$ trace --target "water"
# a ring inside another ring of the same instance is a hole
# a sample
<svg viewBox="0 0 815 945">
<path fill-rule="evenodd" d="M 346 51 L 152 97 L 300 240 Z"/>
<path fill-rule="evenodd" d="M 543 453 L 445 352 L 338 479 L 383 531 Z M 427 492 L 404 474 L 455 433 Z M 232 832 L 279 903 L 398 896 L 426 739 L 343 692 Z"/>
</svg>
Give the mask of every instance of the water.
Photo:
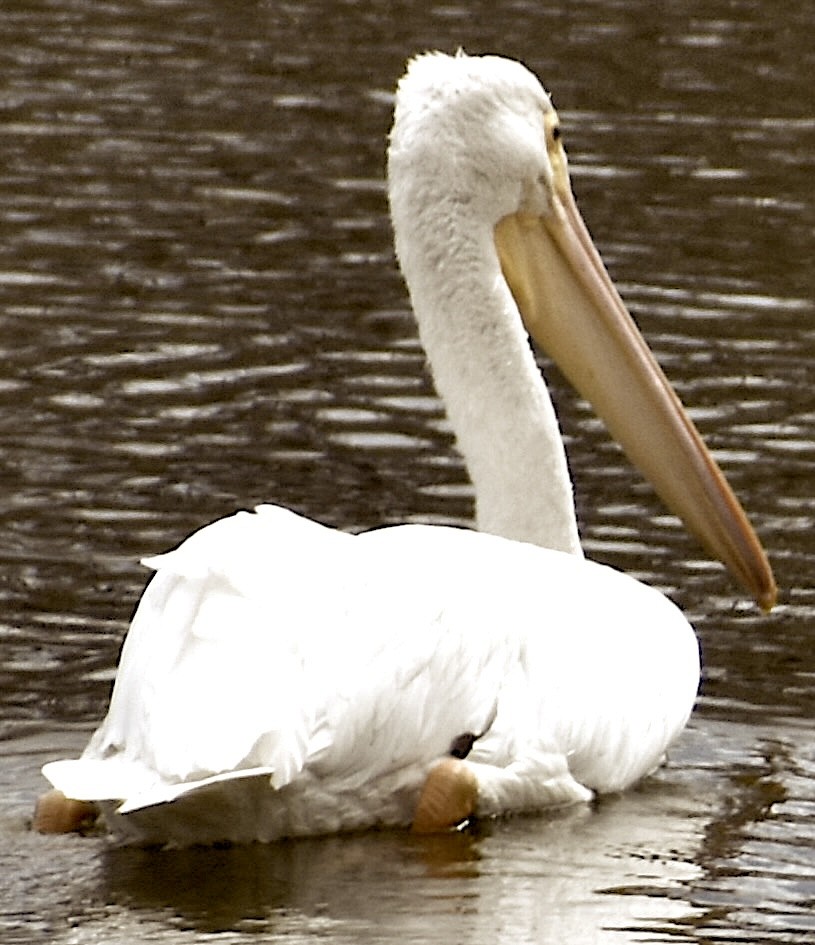
<svg viewBox="0 0 815 945">
<path fill-rule="evenodd" d="M 0 655 L 0 934 L 4 942 L 262 941 L 400 942 L 805 942 L 815 937 L 813 701 L 813 463 L 815 456 L 812 175 L 815 134 L 812 91 L 814 6 L 807 1 L 771 11 L 757 0 L 656 5 L 646 2 L 411 4 L 295 2 L 7 0 L 0 15 L 0 353 Z M 268 848 L 167 853 L 111 850 L 102 838 L 42 838 L 25 829 L 44 760 L 77 751 L 104 710 L 121 641 L 145 578 L 137 558 L 172 546 L 201 523 L 263 500 L 280 502 L 332 525 L 357 528 L 404 520 L 466 523 L 471 515 L 471 493 L 430 382 L 392 255 L 382 177 L 393 85 L 412 51 L 460 46 L 522 58 L 545 80 L 561 113 L 579 202 L 617 284 L 750 512 L 773 560 L 783 603 L 769 618 L 757 613 L 679 529 L 554 371 L 549 373 L 568 441 L 587 551 L 671 593 L 698 628 L 705 659 L 704 685 L 692 724 L 664 770 L 633 793 L 563 815 L 486 824 L 463 836 L 421 841 L 396 833 L 279 844 Z"/>
</svg>

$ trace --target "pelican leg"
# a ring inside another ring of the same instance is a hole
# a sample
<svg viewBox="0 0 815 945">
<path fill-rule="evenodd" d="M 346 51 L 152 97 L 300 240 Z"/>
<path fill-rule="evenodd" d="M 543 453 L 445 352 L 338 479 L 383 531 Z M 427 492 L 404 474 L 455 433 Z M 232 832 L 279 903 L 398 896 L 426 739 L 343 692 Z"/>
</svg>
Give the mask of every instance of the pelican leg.
<svg viewBox="0 0 815 945">
<path fill-rule="evenodd" d="M 90 830 L 95 824 L 100 812 L 98 806 L 92 802 L 76 800 L 65 796 L 61 791 L 52 790 L 41 795 L 36 804 L 31 829 L 44 834 L 83 832 Z"/>
<path fill-rule="evenodd" d="M 412 830 L 416 833 L 428 833 L 441 832 L 455 827 L 468 819 L 475 811 L 478 799 L 478 781 L 469 764 L 456 757 L 446 757 L 437 763 L 429 772 L 422 789 L 413 819 Z"/>
</svg>

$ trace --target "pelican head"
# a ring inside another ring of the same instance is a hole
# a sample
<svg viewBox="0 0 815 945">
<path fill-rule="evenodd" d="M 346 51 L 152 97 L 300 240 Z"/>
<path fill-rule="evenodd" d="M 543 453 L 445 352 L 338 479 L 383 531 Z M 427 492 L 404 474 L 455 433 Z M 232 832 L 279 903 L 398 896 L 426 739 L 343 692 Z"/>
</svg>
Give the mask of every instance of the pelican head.
<svg viewBox="0 0 815 945">
<path fill-rule="evenodd" d="M 509 330 L 528 332 L 601 416 L 611 432 L 667 505 L 766 610 L 776 601 L 775 581 L 765 554 L 743 510 L 647 346 L 613 284 L 577 208 L 572 192 L 557 112 L 537 79 L 520 63 L 496 57 L 447 56 L 433 52 L 413 60 L 399 87 L 389 154 L 390 197 L 397 253 L 408 284 L 423 338 L 439 384 L 434 348 L 451 357 L 470 333 L 492 348 L 491 371 L 505 374 L 493 386 L 493 402 L 502 398 L 518 413 L 517 373 L 527 369 L 502 354 Z M 462 398 L 458 420 L 451 416 L 478 491 L 479 465 L 460 429 L 480 427 L 472 401 Z M 471 363 L 473 344 L 467 362 L 459 360 L 450 386 L 455 387 L 459 376 L 475 370 Z M 482 424 L 496 440 L 501 437 L 497 422 L 491 426 L 486 405 Z M 542 506 L 572 501 L 565 486 L 554 500 L 550 494 Z M 549 476 L 556 463 L 539 460 L 540 476 Z M 491 384 L 485 373 L 469 387 Z M 532 436 L 522 447 L 530 455 Z M 443 392 L 449 408 L 455 398 Z M 559 545 L 574 551 L 567 538 Z M 499 443 L 492 454 L 505 455 Z M 496 459 L 483 459 L 485 469 Z"/>
</svg>

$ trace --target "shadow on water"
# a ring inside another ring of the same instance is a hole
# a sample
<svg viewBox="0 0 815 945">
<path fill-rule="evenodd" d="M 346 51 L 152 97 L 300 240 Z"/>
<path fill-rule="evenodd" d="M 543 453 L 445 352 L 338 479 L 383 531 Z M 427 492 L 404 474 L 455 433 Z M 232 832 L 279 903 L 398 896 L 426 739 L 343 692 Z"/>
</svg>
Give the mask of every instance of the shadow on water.
<svg viewBox="0 0 815 945">
<path fill-rule="evenodd" d="M 285 842 L 267 846 L 171 851 L 109 850 L 102 859 L 107 901 L 154 919 L 160 915 L 174 929 L 203 933 L 261 931 L 273 937 L 332 930 L 332 939 L 366 941 L 421 940 L 424 936 L 488 942 L 520 936 L 593 934 L 595 927 L 621 928 L 644 902 L 646 916 L 648 903 L 633 886 L 618 896 L 608 886 L 621 873 L 667 882 L 694 868 L 677 862 L 677 850 L 657 852 L 653 842 L 664 839 L 664 822 L 657 809 L 671 817 L 671 805 L 664 796 L 644 791 L 637 811 L 615 800 L 545 816 L 482 824 L 457 834 L 428 838 L 397 832 Z M 643 869 L 640 859 L 647 848 L 651 863 Z M 672 910 L 663 898 L 659 908 Z M 509 872 L 500 863 L 513 863 Z"/>
<path fill-rule="evenodd" d="M 434 879 L 465 880 L 478 876 L 478 837 L 465 832 L 446 837 L 417 838 L 401 833 L 281 842 L 275 844 L 216 849 L 156 850 L 118 849 L 104 854 L 105 883 L 110 901 L 151 915 L 164 914 L 172 924 L 206 932 L 248 930 L 255 927 L 282 934 L 294 914 L 314 921 L 348 922 L 374 919 L 372 905 L 393 921 L 406 883 L 420 886 Z"/>
</svg>

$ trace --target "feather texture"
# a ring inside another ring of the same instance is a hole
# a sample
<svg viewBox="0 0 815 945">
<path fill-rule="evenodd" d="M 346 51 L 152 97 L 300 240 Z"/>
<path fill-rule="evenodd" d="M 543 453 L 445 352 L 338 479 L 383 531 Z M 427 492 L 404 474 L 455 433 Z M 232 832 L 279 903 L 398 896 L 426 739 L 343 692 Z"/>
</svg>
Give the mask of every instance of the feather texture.
<svg viewBox="0 0 815 945">
<path fill-rule="evenodd" d="M 113 824 L 128 838 L 149 841 L 244 840 L 409 822 L 426 773 L 462 732 L 482 732 L 468 758 L 480 786 L 479 813 L 526 809 L 585 800 L 592 790 L 621 790 L 654 768 L 687 719 L 698 682 L 698 652 L 695 637 L 679 611 L 662 595 L 615 571 L 563 553 L 460 529 L 407 525 L 351 536 L 325 528 L 282 508 L 263 506 L 217 522 L 192 536 L 175 551 L 150 561 L 158 570 L 143 596 L 128 637 L 109 713 L 81 760 L 52 763 L 45 774 L 69 797 L 117 801 Z"/>
</svg>

